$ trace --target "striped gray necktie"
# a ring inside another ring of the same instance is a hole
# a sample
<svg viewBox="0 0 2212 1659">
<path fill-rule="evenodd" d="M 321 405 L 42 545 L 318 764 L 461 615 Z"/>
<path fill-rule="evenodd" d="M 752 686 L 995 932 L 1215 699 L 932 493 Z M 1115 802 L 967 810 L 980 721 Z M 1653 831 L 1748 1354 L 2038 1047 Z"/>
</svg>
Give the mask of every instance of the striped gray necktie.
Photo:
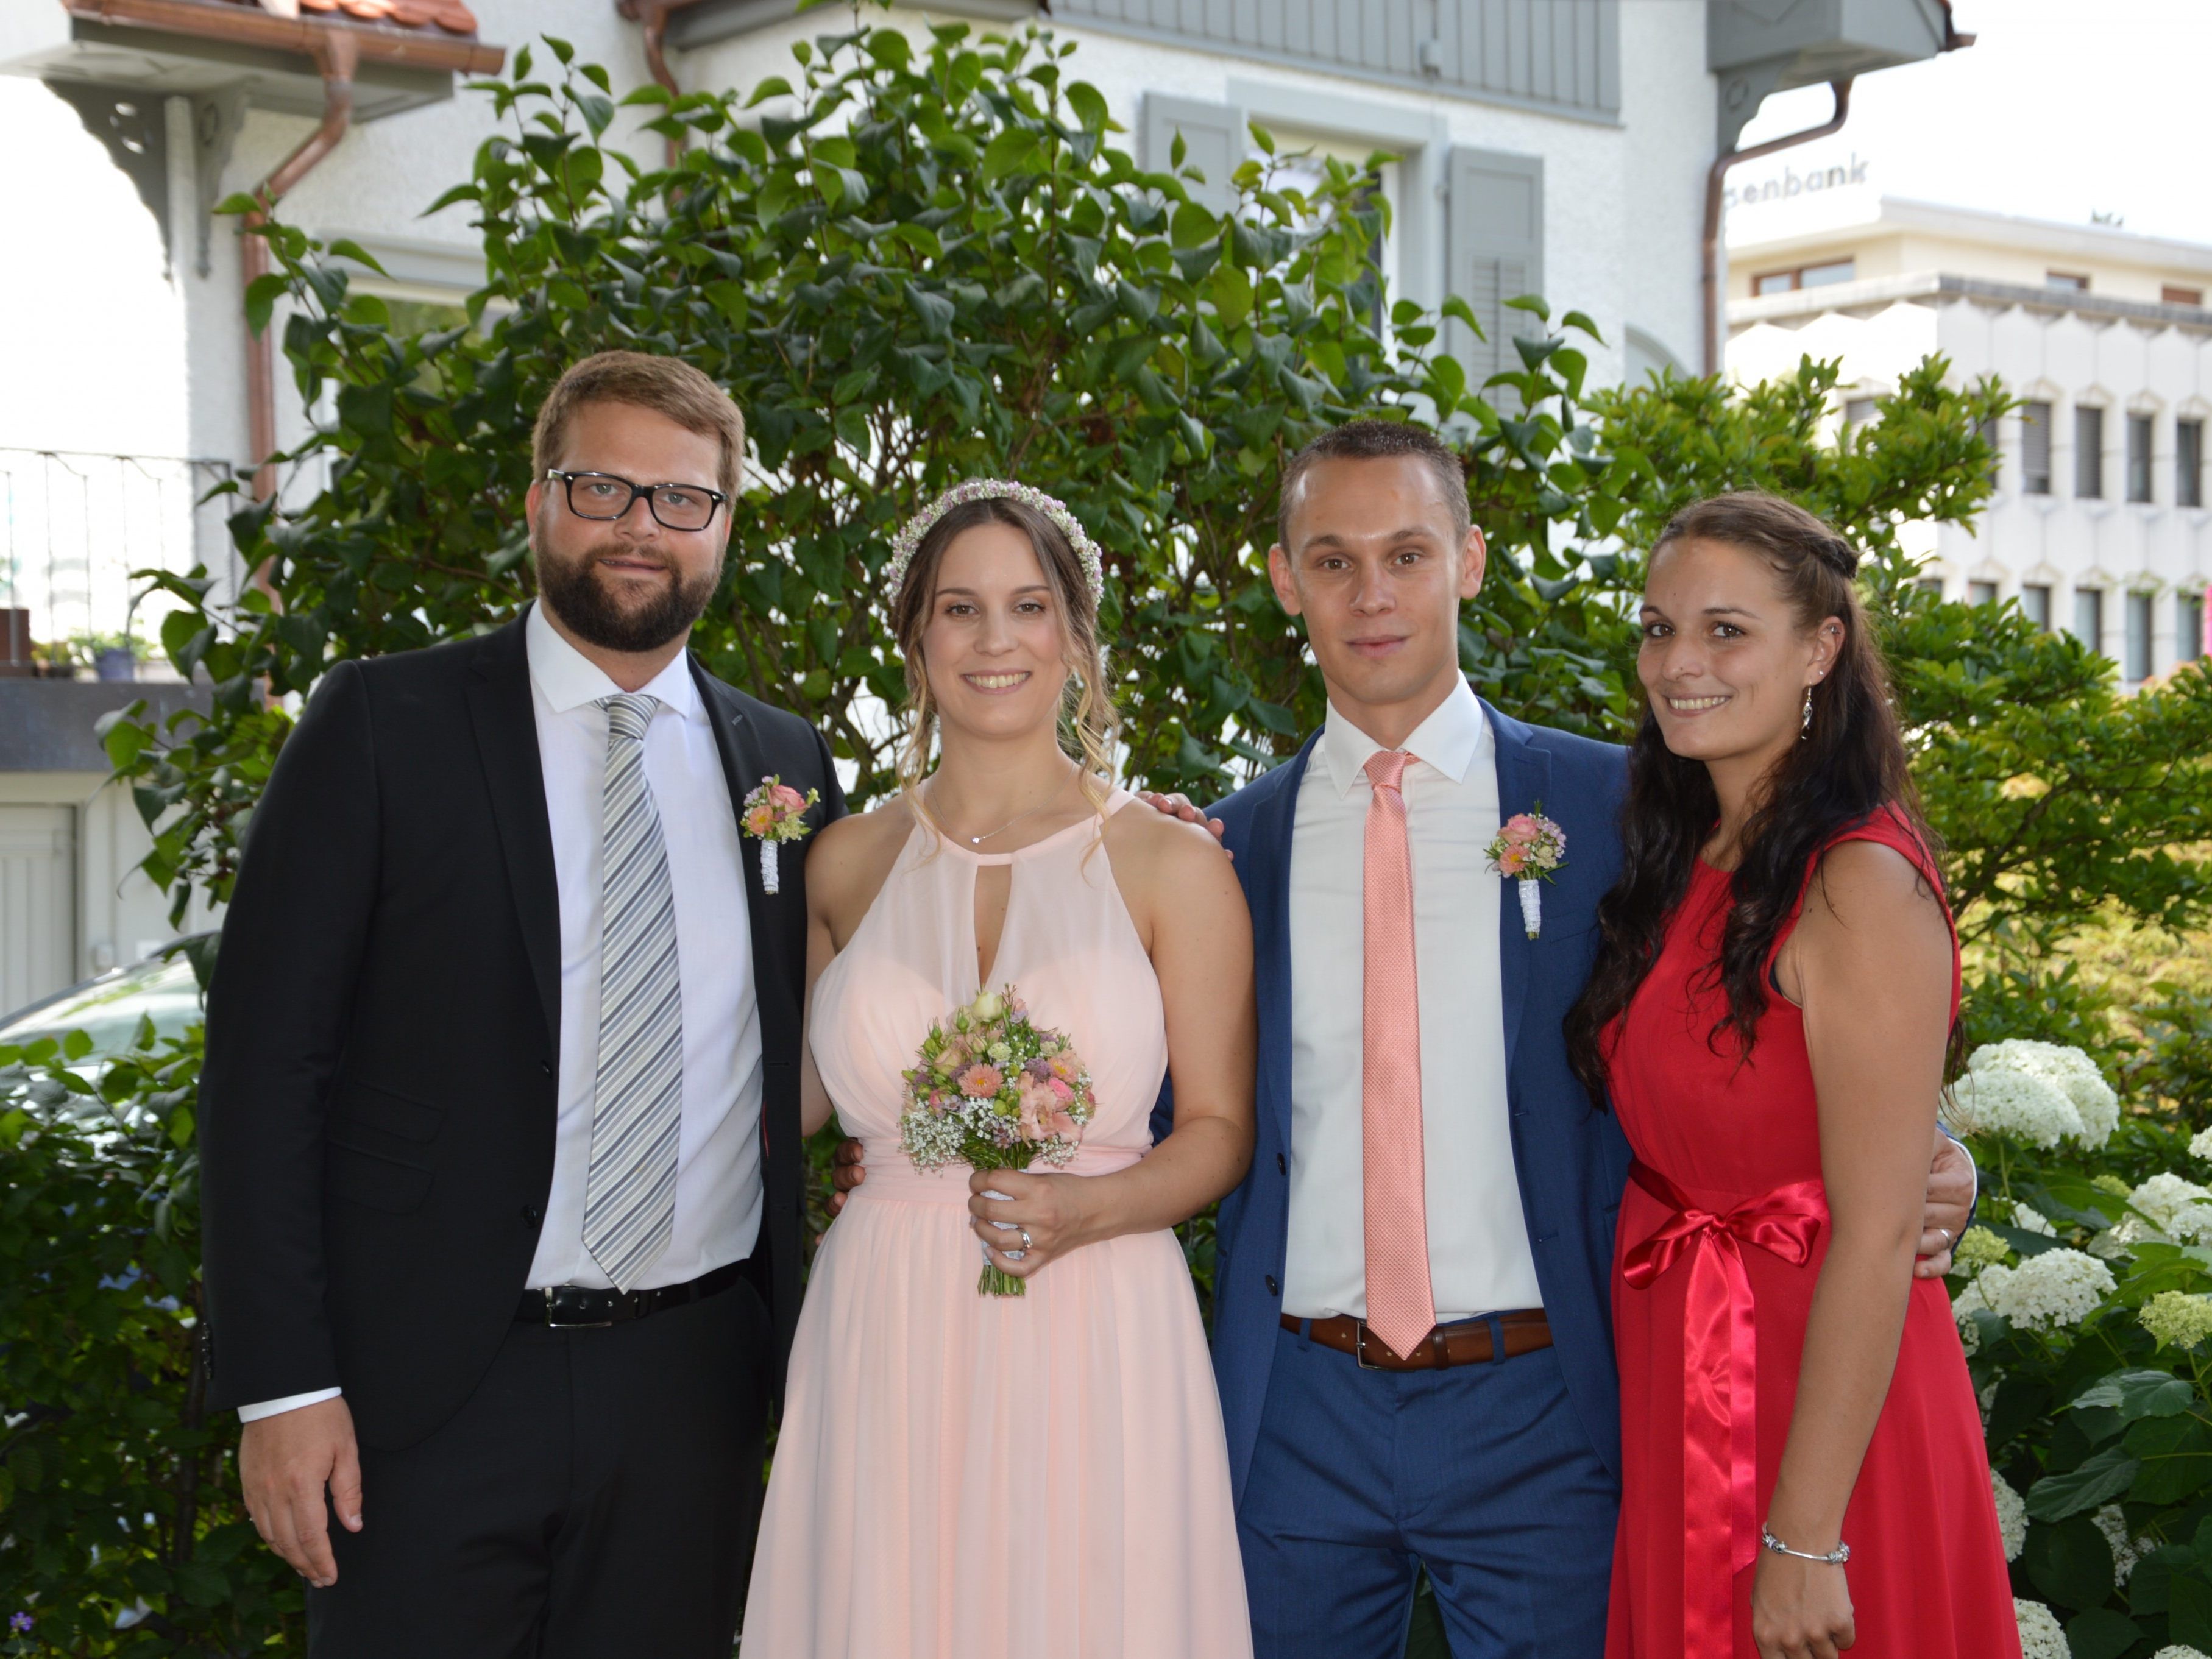
<svg viewBox="0 0 2212 1659">
<path fill-rule="evenodd" d="M 583 1238 L 589 1253 L 617 1288 L 629 1290 L 668 1244 L 672 1232 L 682 1105 L 683 1035 L 678 951 L 669 872 L 660 823 L 644 771 L 644 738 L 660 700 L 633 692 L 601 698 L 610 726 L 604 787 L 600 1005 L 595 1095 Z"/>
</svg>

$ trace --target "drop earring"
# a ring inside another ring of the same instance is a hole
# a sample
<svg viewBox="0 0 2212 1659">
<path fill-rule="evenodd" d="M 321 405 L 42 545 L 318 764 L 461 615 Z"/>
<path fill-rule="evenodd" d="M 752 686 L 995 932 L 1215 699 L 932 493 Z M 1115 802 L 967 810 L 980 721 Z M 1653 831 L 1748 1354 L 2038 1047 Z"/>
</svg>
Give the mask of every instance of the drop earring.
<svg viewBox="0 0 2212 1659">
<path fill-rule="evenodd" d="M 1801 720 L 1800 741 L 1803 741 L 1808 737 L 1813 712 L 1813 688 L 1809 684 L 1805 690 Z"/>
</svg>

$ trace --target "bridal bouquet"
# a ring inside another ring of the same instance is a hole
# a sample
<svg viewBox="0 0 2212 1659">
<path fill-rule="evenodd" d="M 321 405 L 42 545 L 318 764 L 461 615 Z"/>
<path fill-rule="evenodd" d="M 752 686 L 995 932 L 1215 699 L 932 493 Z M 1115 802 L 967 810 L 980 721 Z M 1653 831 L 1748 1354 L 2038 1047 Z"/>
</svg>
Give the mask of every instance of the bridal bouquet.
<svg viewBox="0 0 2212 1659">
<path fill-rule="evenodd" d="M 1035 1025 L 1013 986 L 999 992 L 985 991 L 929 1029 L 913 1067 L 903 1073 L 906 1104 L 901 1118 L 902 1147 L 917 1168 L 932 1170 L 957 1161 L 981 1170 L 1025 1169 L 1035 1160 L 1061 1166 L 1073 1157 L 1095 1108 L 1091 1079 L 1064 1034 Z M 978 1292 L 1012 1297 L 1024 1294 L 1024 1283 L 988 1261 Z"/>
</svg>

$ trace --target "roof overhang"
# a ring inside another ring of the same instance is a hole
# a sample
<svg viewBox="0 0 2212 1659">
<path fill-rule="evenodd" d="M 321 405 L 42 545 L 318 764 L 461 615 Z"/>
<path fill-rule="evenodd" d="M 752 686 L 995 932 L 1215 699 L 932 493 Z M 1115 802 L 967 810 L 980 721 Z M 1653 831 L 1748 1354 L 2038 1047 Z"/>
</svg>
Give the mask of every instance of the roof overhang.
<svg viewBox="0 0 2212 1659">
<path fill-rule="evenodd" d="M 0 29 L 0 70 L 65 83 L 89 84 L 155 95 L 205 96 L 236 89 L 252 106 L 290 114 L 319 116 L 326 104 L 318 53 L 331 38 L 343 33 L 355 46 L 354 117 L 367 121 L 452 97 L 456 76 L 496 73 L 505 61 L 503 48 L 432 31 L 307 17 L 289 17 L 222 0 L 13 0 Z"/>
<path fill-rule="evenodd" d="M 1708 67 L 1720 80 L 1719 149 L 1729 152 L 1766 95 L 1799 87 L 1834 82 L 1927 59 L 1969 44 L 1973 38 L 1956 32 L 1948 0 L 1708 0 Z"/>
</svg>

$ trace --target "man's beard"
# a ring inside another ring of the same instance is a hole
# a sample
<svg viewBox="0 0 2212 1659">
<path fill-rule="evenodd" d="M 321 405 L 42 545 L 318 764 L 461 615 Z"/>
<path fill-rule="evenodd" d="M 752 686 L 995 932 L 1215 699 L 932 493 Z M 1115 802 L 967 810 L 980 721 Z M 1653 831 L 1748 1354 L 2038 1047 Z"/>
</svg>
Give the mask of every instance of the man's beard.
<svg viewBox="0 0 2212 1659">
<path fill-rule="evenodd" d="M 688 582 L 672 563 L 664 586 L 641 606 L 625 609 L 596 573 L 597 563 L 605 558 L 651 556 L 634 547 L 611 543 L 591 548 L 569 559 L 550 554 L 542 545 L 534 550 L 540 596 L 575 635 L 588 643 L 609 651 L 639 653 L 657 650 L 685 635 L 703 612 L 720 582 L 722 562 L 719 557 L 713 568 Z"/>
</svg>

